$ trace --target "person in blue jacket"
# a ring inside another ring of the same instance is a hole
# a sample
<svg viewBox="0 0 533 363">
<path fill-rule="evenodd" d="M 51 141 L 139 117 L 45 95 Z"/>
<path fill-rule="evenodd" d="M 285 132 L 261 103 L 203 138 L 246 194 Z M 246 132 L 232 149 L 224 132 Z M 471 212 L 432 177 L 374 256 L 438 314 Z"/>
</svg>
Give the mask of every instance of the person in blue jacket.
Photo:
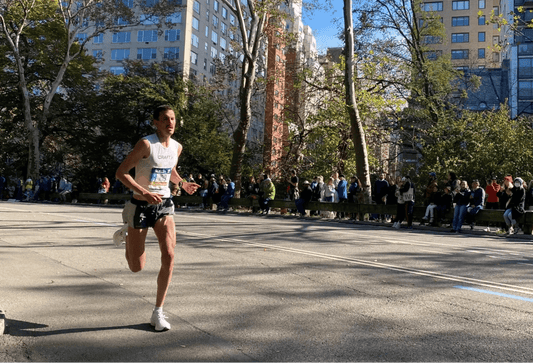
<svg viewBox="0 0 533 363">
<path fill-rule="evenodd" d="M 235 185 L 228 176 L 225 179 L 227 186 L 225 193 L 221 196 L 221 200 L 218 204 L 218 210 L 228 211 L 229 209 L 229 201 L 234 197 L 235 189 Z"/>
<path fill-rule="evenodd" d="M 345 178 L 344 174 L 340 174 L 339 177 L 339 182 L 337 185 L 337 190 L 338 202 L 341 203 L 346 203 L 348 199 L 348 183 Z M 345 218 L 345 214 L 344 212 L 340 212 L 337 214 L 337 218 L 341 219 Z"/>
</svg>

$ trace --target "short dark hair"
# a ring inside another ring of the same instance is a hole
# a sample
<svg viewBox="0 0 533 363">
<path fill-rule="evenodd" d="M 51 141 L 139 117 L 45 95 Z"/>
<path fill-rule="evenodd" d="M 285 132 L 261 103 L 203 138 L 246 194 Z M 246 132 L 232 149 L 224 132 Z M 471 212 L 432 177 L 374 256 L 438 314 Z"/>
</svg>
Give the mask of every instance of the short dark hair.
<svg viewBox="0 0 533 363">
<path fill-rule="evenodd" d="M 174 111 L 173 107 L 169 105 L 165 104 L 166 105 L 161 105 L 155 108 L 153 114 L 153 119 L 155 120 L 159 120 L 159 117 L 162 112 L 170 110 Z"/>
</svg>

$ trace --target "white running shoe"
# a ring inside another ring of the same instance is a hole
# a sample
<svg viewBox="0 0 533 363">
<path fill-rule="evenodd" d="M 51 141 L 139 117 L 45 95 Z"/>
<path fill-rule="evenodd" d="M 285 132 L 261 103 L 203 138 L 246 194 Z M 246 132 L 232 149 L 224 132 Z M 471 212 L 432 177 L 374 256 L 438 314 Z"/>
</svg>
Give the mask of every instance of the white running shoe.
<svg viewBox="0 0 533 363">
<path fill-rule="evenodd" d="M 510 226 L 508 231 L 508 235 L 510 235 L 514 234 L 514 228 L 511 226 Z"/>
<path fill-rule="evenodd" d="M 158 311 L 154 310 L 151 317 L 151 325 L 154 326 L 156 331 L 160 331 L 169 330 L 171 329 L 171 325 L 166 320 L 167 318 L 162 311 Z"/>
<path fill-rule="evenodd" d="M 394 228 L 399 229 L 400 229 L 401 224 L 399 223 L 401 222 L 396 222 L 396 225 L 395 223 Z"/>
<path fill-rule="evenodd" d="M 113 238 L 114 243 L 116 247 L 121 247 L 124 242 L 125 244 L 128 229 L 128 225 L 126 224 L 124 224 L 121 228 L 114 233 Z"/>
</svg>

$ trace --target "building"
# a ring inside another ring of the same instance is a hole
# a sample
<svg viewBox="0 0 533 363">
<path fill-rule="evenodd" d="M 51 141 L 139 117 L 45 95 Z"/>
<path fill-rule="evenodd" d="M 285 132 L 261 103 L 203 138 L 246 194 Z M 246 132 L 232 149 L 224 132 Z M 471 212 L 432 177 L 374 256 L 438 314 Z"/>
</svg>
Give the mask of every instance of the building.
<svg viewBox="0 0 533 363">
<path fill-rule="evenodd" d="M 422 2 L 421 6 L 424 16 L 438 16 L 443 23 L 446 34 L 446 40 L 438 39 L 428 36 L 425 40 L 439 54 L 450 54 L 453 65 L 460 69 L 483 68 L 499 68 L 501 64 L 500 52 L 497 46 L 501 44 L 498 25 L 489 23 L 492 13 L 497 16 L 500 12 L 500 0 L 443 0 L 441 1 L 430 1 Z M 423 25 L 425 19 L 419 18 L 419 26 Z M 480 11 L 483 15 L 479 16 Z"/>
<path fill-rule="evenodd" d="M 533 30 L 527 26 L 533 21 L 533 1 L 527 0 L 502 0 L 501 4 L 502 9 L 505 13 L 510 26 L 503 26 L 502 31 L 504 50 L 503 57 L 508 62 L 509 76 L 509 98 L 508 102 L 512 119 L 521 115 L 533 114 Z"/>
</svg>

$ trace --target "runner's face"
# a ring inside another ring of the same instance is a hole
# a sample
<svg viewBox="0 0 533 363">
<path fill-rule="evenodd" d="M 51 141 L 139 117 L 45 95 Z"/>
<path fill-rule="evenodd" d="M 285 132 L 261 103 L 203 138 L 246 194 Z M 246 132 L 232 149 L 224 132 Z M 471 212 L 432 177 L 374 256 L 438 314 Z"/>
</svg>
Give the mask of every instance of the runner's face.
<svg viewBox="0 0 533 363">
<path fill-rule="evenodd" d="M 159 120 L 154 120 L 154 123 L 158 131 L 164 135 L 171 135 L 174 133 L 176 124 L 175 113 L 171 110 L 167 110 L 162 112 L 161 112 L 159 116 Z"/>
</svg>

